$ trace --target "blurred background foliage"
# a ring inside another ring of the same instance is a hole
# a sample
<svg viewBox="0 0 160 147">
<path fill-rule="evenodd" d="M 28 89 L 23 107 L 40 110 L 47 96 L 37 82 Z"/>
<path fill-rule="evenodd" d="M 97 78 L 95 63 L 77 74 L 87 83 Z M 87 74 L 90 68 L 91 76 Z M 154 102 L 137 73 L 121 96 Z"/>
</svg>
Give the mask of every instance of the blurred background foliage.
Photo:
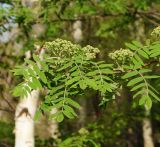
<svg viewBox="0 0 160 147">
<path fill-rule="evenodd" d="M 14 140 L 13 129 L 14 131 L 14 111 L 19 98 L 11 97 L 10 90 L 22 79 L 14 78 L 10 71 L 13 68 L 17 65 L 22 64 L 25 55 L 28 51 L 35 52 L 35 50 L 43 45 L 45 41 L 51 41 L 57 38 L 61 38 L 75 42 L 73 35 L 73 23 L 77 21 L 82 21 L 82 26 L 83 40 L 79 43 L 83 46 L 89 44 L 99 48 L 101 51 L 97 58 L 106 60 L 108 63 L 109 58 L 107 57 L 109 53 L 124 46 L 124 43 L 134 39 L 138 40 L 142 42 L 149 37 L 150 33 L 160 22 L 160 0 L 37 0 L 0 0 L 0 101 L 0 146 L 13 146 Z M 61 138 L 59 140 L 47 139 L 36 137 L 36 146 L 41 147 L 46 147 L 53 146 L 54 142 L 61 147 L 68 145 L 69 146 L 71 142 L 75 144 L 75 147 L 81 146 L 124 147 L 143 147 L 142 128 L 142 121 L 144 117 L 144 110 L 141 106 L 136 107 L 129 94 L 127 88 L 120 89 L 122 96 L 117 98 L 113 101 L 108 103 L 107 106 L 102 108 L 98 107 L 100 100 L 96 93 L 89 92 L 80 102 L 84 107 L 83 111 L 85 116 L 83 122 L 80 122 L 81 114 L 78 119 L 70 120 L 66 120 L 62 123 L 60 123 Z M 160 146 L 160 127 L 159 129 L 160 121 L 159 109 L 160 103 L 155 103 L 151 112 L 151 118 L 153 126 L 153 135 L 154 141 L 157 147 Z"/>
</svg>

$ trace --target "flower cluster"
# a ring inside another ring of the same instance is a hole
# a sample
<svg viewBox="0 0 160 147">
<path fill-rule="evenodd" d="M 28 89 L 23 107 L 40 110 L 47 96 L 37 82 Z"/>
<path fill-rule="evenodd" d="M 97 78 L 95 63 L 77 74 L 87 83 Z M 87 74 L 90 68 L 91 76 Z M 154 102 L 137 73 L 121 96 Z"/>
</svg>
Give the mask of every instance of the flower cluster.
<svg viewBox="0 0 160 147">
<path fill-rule="evenodd" d="M 84 135 L 88 135 L 89 133 L 89 131 L 85 128 L 81 128 L 78 132 L 80 133 L 78 134 Z"/>
<path fill-rule="evenodd" d="M 128 49 L 123 49 L 121 48 L 120 50 L 116 50 L 115 52 L 109 54 L 109 57 L 114 60 L 122 61 L 126 61 L 128 59 L 133 56 L 133 52 Z"/>
<path fill-rule="evenodd" d="M 160 37 L 160 26 L 157 27 L 152 31 L 151 36 Z"/>
<path fill-rule="evenodd" d="M 63 58 L 64 57 L 72 57 L 76 55 L 84 55 L 87 59 L 91 59 L 95 58 L 97 53 L 99 53 L 99 49 L 97 48 L 91 47 L 93 46 L 88 45 L 82 48 L 80 45 L 74 44 L 69 41 L 61 39 L 57 39 L 54 41 L 50 42 L 46 42 L 45 44 L 45 48 L 53 55 L 57 57 Z"/>
<path fill-rule="evenodd" d="M 73 55 L 78 53 L 81 49 L 81 47 L 79 45 L 75 44 L 73 44 L 69 41 L 61 39 L 57 39 L 54 41 L 50 42 L 46 42 L 45 44 L 45 48 L 49 50 L 49 52 L 50 52 L 55 56 L 60 57 L 64 57 L 73 56 Z"/>
<path fill-rule="evenodd" d="M 82 48 L 82 49 L 84 52 L 87 58 L 87 59 L 91 59 L 96 58 L 96 54 L 100 52 L 101 51 L 97 48 L 95 48 L 89 45 L 87 45 L 87 46 Z"/>
</svg>

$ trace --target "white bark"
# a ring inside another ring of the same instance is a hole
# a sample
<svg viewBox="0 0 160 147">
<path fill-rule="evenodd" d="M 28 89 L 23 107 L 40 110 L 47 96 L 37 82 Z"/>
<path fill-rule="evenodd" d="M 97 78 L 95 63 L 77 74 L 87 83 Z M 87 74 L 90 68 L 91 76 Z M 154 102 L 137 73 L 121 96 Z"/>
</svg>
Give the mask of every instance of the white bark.
<svg viewBox="0 0 160 147">
<path fill-rule="evenodd" d="M 73 24 L 73 35 L 72 33 L 73 38 L 76 43 L 80 43 L 83 39 L 82 26 L 82 22 L 78 20 L 79 21 L 75 21 Z M 81 127 L 85 125 L 86 115 L 86 101 L 82 100 L 81 103 L 82 106 L 80 110 L 80 115 L 78 123 L 78 126 Z"/>
<path fill-rule="evenodd" d="M 34 117 L 37 107 L 39 94 L 39 90 L 33 90 L 27 97 L 23 98 L 21 98 L 19 103 L 16 108 L 15 119 L 15 131 L 14 129 L 15 135 L 15 147 L 33 147 L 35 146 L 34 137 Z M 24 55 L 29 59 L 31 56 L 31 52 L 29 51 Z"/>
<path fill-rule="evenodd" d="M 143 119 L 142 125 L 143 129 L 142 127 L 143 131 L 143 135 L 144 147 L 154 147 L 154 144 L 152 134 L 152 126 L 150 118 L 149 119 L 150 114 L 150 110 L 145 106 L 145 117 Z M 136 17 L 138 18 L 137 21 L 135 23 L 135 31 L 132 32 L 136 32 L 135 37 L 137 40 L 142 41 L 145 39 L 145 29 L 143 20 L 138 16 Z"/>
<path fill-rule="evenodd" d="M 20 102 L 17 107 L 15 117 L 15 147 L 34 147 L 34 116 L 36 111 L 37 105 L 39 94 L 39 90 L 33 90 L 29 96 L 28 94 L 28 97 L 21 99 Z"/>
<path fill-rule="evenodd" d="M 151 120 L 147 117 L 150 115 L 150 111 L 149 110 L 148 111 L 146 107 L 146 116 L 143 120 L 143 133 L 144 147 L 154 147 L 154 145 L 152 135 L 152 127 Z"/>
<path fill-rule="evenodd" d="M 73 38 L 75 42 L 80 43 L 81 42 L 83 38 L 82 31 L 81 26 L 82 28 L 82 22 L 80 21 L 75 21 L 73 25 L 73 35 L 72 33 L 73 37 Z"/>
<path fill-rule="evenodd" d="M 60 134 L 57 121 L 53 119 L 51 121 L 50 119 L 48 130 L 49 133 L 53 139 L 58 139 L 59 136 L 60 138 Z M 56 110 L 55 108 L 51 110 L 50 114 L 55 114 L 57 112 L 57 108 Z"/>
<path fill-rule="evenodd" d="M 34 90 L 25 98 L 21 99 L 16 109 L 15 120 L 15 147 L 33 147 L 35 146 L 34 137 L 34 117 L 37 107 L 39 94 L 39 90 Z M 34 35 L 35 38 L 44 33 L 44 26 L 39 24 L 37 24 L 32 26 L 32 31 L 31 35 Z M 32 8 L 36 12 L 38 9 L 38 0 L 21 0 L 21 1 L 24 6 Z M 30 58 L 31 54 L 29 50 L 25 55 L 26 55 L 26 58 Z"/>
<path fill-rule="evenodd" d="M 48 116 L 46 115 L 42 115 L 40 119 L 39 120 L 35 122 L 35 135 L 41 139 L 42 140 L 46 140 L 51 138 L 56 139 L 58 139 L 59 138 L 61 134 L 60 134 L 58 125 L 57 121 L 53 120 L 55 119 L 49 120 L 48 121 Z M 57 111 L 57 109 L 52 109 L 49 115 L 52 114 L 56 113 Z"/>
</svg>

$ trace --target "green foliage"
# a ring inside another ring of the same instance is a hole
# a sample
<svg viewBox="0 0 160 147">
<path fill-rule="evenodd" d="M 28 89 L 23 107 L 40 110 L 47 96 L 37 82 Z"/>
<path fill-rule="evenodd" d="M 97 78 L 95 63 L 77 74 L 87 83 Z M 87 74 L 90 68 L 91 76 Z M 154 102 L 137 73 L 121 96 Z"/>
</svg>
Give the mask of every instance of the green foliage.
<svg viewBox="0 0 160 147">
<path fill-rule="evenodd" d="M 6 142 L 7 139 L 9 141 L 7 142 L 11 145 L 15 144 L 14 143 L 14 134 L 10 132 L 13 132 L 14 126 L 14 124 L 10 123 L 0 122 L 0 143 L 2 144 Z"/>
<path fill-rule="evenodd" d="M 155 89 L 150 83 L 151 80 L 156 78 L 156 79 L 160 77 L 159 75 L 155 75 L 153 69 L 153 68 L 157 66 L 159 61 L 158 60 L 155 62 L 156 64 L 151 66 L 150 63 L 154 60 L 156 56 L 153 56 L 153 51 L 155 54 L 155 48 L 154 46 L 155 42 L 151 43 L 153 44 L 148 44 L 144 46 L 140 43 L 134 40 L 132 44 L 127 43 L 126 46 L 130 48 L 133 52 L 134 50 L 134 54 L 132 58 L 130 58 L 130 65 L 126 67 L 125 71 L 126 70 L 130 71 L 121 78 L 129 80 L 127 86 L 132 87 L 131 90 L 132 91 L 134 92 L 133 97 L 134 98 L 140 98 L 139 100 L 139 104 L 141 105 L 146 104 L 146 106 L 150 109 L 152 105 L 152 101 L 151 99 L 153 98 L 159 101 L 160 101 L 159 96 L 159 94 Z"/>
<path fill-rule="evenodd" d="M 159 21 L 158 17 L 159 9 L 159 1 L 143 0 L 117 0 L 97 1 L 67 0 L 63 1 L 41 0 L 32 4 L 30 2 L 15 0 L 2 0 L 0 4 L 0 32 L 2 33 L 14 30 L 17 34 L 4 44 L 1 43 L 0 57 L 1 61 L 1 66 L 0 70 L 1 76 L 0 85 L 1 91 L 7 93 L 16 84 L 15 79 L 24 80 L 15 89 L 13 95 L 22 97 L 26 96 L 34 89 L 47 89 L 47 95 L 39 108 L 36 117 L 39 117 L 42 110 L 49 111 L 54 107 L 58 108 L 57 115 L 49 116 L 60 121 L 65 117 L 72 118 L 76 115 L 74 108 L 79 108 L 77 102 L 77 97 L 81 97 L 84 93 L 89 92 L 91 88 L 102 97 L 100 104 L 102 106 L 106 105 L 110 100 L 115 99 L 124 84 L 130 87 L 132 96 L 136 96 L 142 106 L 147 104 L 149 108 L 159 95 L 154 89 L 159 89 L 159 78 L 152 78 L 158 74 L 156 71 L 159 67 L 159 43 L 152 40 L 144 45 L 140 45 L 144 49 L 136 53 L 138 47 L 133 43 L 127 44 L 127 47 L 123 50 L 131 53 L 129 57 L 124 51 L 120 56 L 117 54 L 122 52 L 118 50 L 115 57 L 110 58 L 114 60 L 112 65 L 102 62 L 95 62 L 95 59 L 91 60 L 96 55 L 89 52 L 88 60 L 86 62 L 86 56 L 82 59 L 81 51 L 76 50 L 77 46 L 81 50 L 81 46 L 75 45 L 71 51 L 79 51 L 76 55 L 65 49 L 71 43 L 64 44 L 64 50 L 61 46 L 58 50 L 54 47 L 55 41 L 53 44 L 52 50 L 59 52 L 62 49 L 61 55 L 55 55 L 48 48 L 43 60 L 39 60 L 38 56 L 33 55 L 33 60 L 26 61 L 24 65 L 14 69 L 15 75 L 19 77 L 13 79 L 8 70 L 18 64 L 22 64 L 25 50 L 35 50 L 34 44 L 44 44 L 40 42 L 53 40 L 58 37 L 65 38 L 72 41 L 71 33 L 73 30 L 73 24 L 76 20 L 80 20 L 82 24 L 83 39 L 82 44 L 93 44 L 102 49 L 100 58 L 104 58 L 109 64 L 110 60 L 106 56 L 106 52 L 111 51 L 111 48 L 119 48 L 124 42 L 135 38 L 139 38 L 139 28 L 144 27 L 145 36 L 150 30 Z M 115 131 L 120 132 L 115 126 L 111 128 L 109 123 L 110 130 L 106 131 L 108 136 L 107 140 L 110 140 L 111 146 L 115 146 L 115 142 L 117 143 L 120 136 L 113 140 Z M 41 35 L 37 35 L 40 31 L 32 32 L 37 24 L 43 26 L 44 31 Z M 151 34 L 155 39 L 159 37 L 158 30 Z M 113 119 L 107 117 L 104 123 L 107 121 Z M 137 96 L 136 95 L 139 91 L 143 92 Z M 18 49 L 15 44 L 19 44 Z M 73 60 L 69 56 L 74 56 Z M 148 97 L 146 99 L 146 93 L 148 93 Z M 124 126 L 121 122 L 119 126 Z M 118 146 L 123 146 L 120 142 Z M 146 48 L 151 52 L 145 51 Z M 11 26 L 7 25 L 11 22 Z M 153 63 L 155 59 L 157 63 Z M 132 56 L 133 52 L 136 55 Z M 65 99 L 63 106 L 64 95 Z M 112 111 L 116 110 L 113 107 Z M 43 146 L 47 146 L 45 143 Z M 33 61 L 33 66 L 31 62 Z M 127 107 L 123 105 L 122 107 Z"/>
<path fill-rule="evenodd" d="M 81 96 L 86 91 L 89 89 L 94 89 L 99 92 L 102 97 L 100 104 L 101 106 L 106 104 L 111 100 L 115 98 L 124 83 L 124 79 L 120 78 L 127 73 L 131 73 L 136 76 L 130 76 L 125 78 L 125 85 L 134 78 L 138 78 L 142 79 L 140 75 L 136 71 L 140 72 L 143 68 L 151 71 L 141 73 L 145 79 L 150 90 L 159 97 L 158 93 L 150 86 L 159 89 L 159 78 L 153 79 L 145 77 L 150 76 L 157 75 L 156 70 L 159 66 L 159 59 L 160 54 L 159 49 L 159 41 L 151 41 L 142 46 L 143 49 L 150 49 L 151 56 L 147 50 L 147 56 L 144 51 L 139 51 L 139 53 L 134 56 L 132 61 L 129 59 L 133 57 L 127 55 L 122 59 L 114 58 L 114 65 L 107 64 L 104 62 L 99 64 L 93 59 L 92 63 L 89 63 L 91 57 L 95 57 L 95 54 L 89 54 L 88 64 L 83 63 L 81 67 L 82 57 L 77 57 L 70 62 L 70 59 L 65 59 L 64 62 L 62 57 L 58 61 L 58 58 L 52 58 L 48 50 L 44 60 L 37 61 L 34 57 L 34 66 L 26 61 L 24 66 L 16 67 L 15 75 L 19 78 L 13 78 L 10 74 L 8 70 L 18 64 L 23 64 L 24 52 L 27 50 L 35 50 L 34 44 L 38 45 L 45 41 L 52 40 L 58 37 L 65 38 L 72 40 L 71 33 L 73 29 L 72 25 L 76 20 L 80 20 L 82 23 L 82 28 L 84 39 L 82 44 L 93 44 L 101 49 L 102 56 L 109 64 L 109 60 L 106 56 L 108 49 L 121 47 L 124 42 L 140 36 L 137 33 L 139 28 L 143 27 L 145 28 L 143 40 L 150 29 L 159 23 L 158 15 L 159 11 L 159 0 L 151 1 L 153 0 L 109 0 L 97 1 L 67 0 L 63 1 L 41 0 L 32 4 L 30 2 L 15 0 L 2 0 L 0 3 L 0 32 L 2 33 L 14 30 L 17 33 L 6 43 L 1 42 L 0 59 L 1 59 L 0 68 L 1 77 L 0 81 L 1 91 L 7 93 L 13 86 L 17 84 L 17 79 L 21 80 L 24 79 L 22 83 L 19 84 L 14 92 L 14 95 L 22 97 L 26 96 L 34 89 L 40 89 L 44 88 L 50 90 L 55 89 L 45 99 L 39 109 L 38 114 L 43 110 L 49 111 L 52 107 L 54 105 L 63 100 L 65 88 L 64 79 L 67 79 L 67 95 L 72 100 L 76 101 L 76 98 Z M 147 87 L 143 80 L 130 87 L 132 94 L 134 95 L 139 91 Z M 38 35 L 39 31 L 32 33 L 34 26 L 38 24 L 44 26 L 44 31 L 40 36 Z M 140 104 L 145 104 L 147 100 L 141 98 L 143 93 L 136 97 L 141 99 Z M 155 39 L 159 37 L 158 30 L 151 34 Z M 134 43 L 131 43 L 132 48 L 131 52 L 136 52 L 137 48 Z M 67 116 L 72 119 L 74 114 L 70 114 L 71 110 L 68 112 L 70 113 L 64 112 L 66 117 Z M 134 70 L 131 63 L 131 62 L 133 61 L 137 66 Z M 67 55 L 69 52 L 63 50 L 62 56 Z M 150 99 L 154 102 L 155 98 L 149 93 Z M 73 109 L 74 107 L 67 102 L 64 108 L 69 105 Z M 56 98 L 51 98 L 50 95 L 56 96 Z M 63 118 L 61 114 L 59 120 Z M 17 49 L 16 44 L 20 45 Z M 11 26 L 7 25 L 11 22 Z M 116 37 L 116 41 L 112 39 Z M 155 59 L 157 63 L 153 63 Z M 129 50 L 128 47 L 124 50 Z M 57 109 L 60 111 L 61 107 Z M 148 54 L 149 59 L 147 59 Z"/>
<path fill-rule="evenodd" d="M 80 147 L 84 146 L 95 147 L 100 147 L 100 144 L 95 142 L 94 139 L 99 139 L 99 137 L 96 138 L 96 136 L 94 136 L 94 133 L 98 130 L 92 130 L 94 131 L 90 132 L 85 128 L 81 128 L 78 132 L 77 134 L 73 134 L 71 135 L 73 136 L 69 137 L 58 144 L 59 147 L 71 146 L 72 147 Z M 98 137 L 98 134 L 97 135 Z"/>
<path fill-rule="evenodd" d="M 129 128 L 133 130 L 132 122 L 128 121 L 134 116 L 132 114 L 134 113 L 132 109 L 131 117 L 128 113 L 128 111 L 126 112 L 116 111 L 109 113 L 103 113 L 100 119 L 99 119 L 94 123 L 92 120 L 87 126 L 82 128 L 77 132 L 71 133 L 73 134 L 68 134 L 67 138 L 62 139 L 62 141 L 57 145 L 58 147 L 71 146 L 75 147 L 78 146 L 83 147 L 81 146 L 94 147 L 98 147 L 105 146 L 107 143 L 107 146 L 112 147 L 112 146 L 117 147 L 123 146 L 127 145 L 126 138 L 122 138 L 126 135 L 130 135 L 125 132 L 125 130 Z M 127 117 L 125 116 L 126 114 L 124 113 L 127 113 Z M 136 116 L 135 114 L 134 117 Z"/>
<path fill-rule="evenodd" d="M 32 25 L 38 23 L 46 25 L 45 32 L 46 30 L 45 37 L 46 40 L 61 36 L 65 37 L 65 38 L 69 36 L 66 30 L 70 23 L 76 20 L 80 20 L 84 21 L 86 28 L 90 23 L 90 27 L 93 32 L 89 36 L 94 36 L 103 37 L 104 39 L 108 39 L 111 37 L 115 37 L 119 30 L 126 30 L 126 29 L 130 30 L 128 26 L 133 24 L 139 17 L 150 23 L 157 22 L 156 16 L 151 18 L 148 14 L 152 10 L 156 10 L 155 6 L 156 7 L 159 1 L 144 0 L 130 0 L 128 1 L 124 0 L 120 0 L 96 1 L 68 0 L 62 1 L 40 0 L 36 2 L 20 2 L 16 0 L 12 1 L 7 0 L 7 1 L 2 0 L 0 4 L 5 6 L 0 8 L 0 21 L 2 25 L 0 28 L 0 32 L 4 30 L 8 30 L 10 29 L 5 27 L 6 23 L 12 20 L 13 23 L 18 24 L 22 34 L 18 34 L 17 39 L 22 40 L 26 43 L 25 47 L 29 50 L 31 48 L 27 45 L 32 43 L 30 42 L 35 42 L 38 38 L 42 40 L 44 39 L 43 34 L 41 37 L 35 38 L 29 37 L 32 30 Z M 86 31 L 86 37 L 88 35 Z M 25 37 L 26 41 L 23 40 Z M 92 20 L 92 23 L 89 21 Z M 152 19 L 152 21 L 148 20 Z M 130 37 L 129 35 L 126 37 Z"/>
<path fill-rule="evenodd" d="M 152 100 L 153 98 L 160 101 L 159 94 L 155 88 L 150 84 L 152 80 L 156 79 L 160 77 L 159 75 L 154 74 L 153 67 L 159 66 L 159 54 L 155 54 L 155 46 L 159 46 L 159 42 L 148 43 L 145 45 L 143 45 L 137 41 L 133 41 L 132 43 L 126 43 L 126 46 L 130 49 L 121 49 L 109 54 L 109 57 L 116 61 L 115 64 L 107 64 L 102 61 L 94 61 L 95 55 L 100 52 L 98 49 L 91 46 L 82 47 L 65 40 L 57 39 L 52 42 L 48 42 L 44 45 L 46 52 L 43 56 L 43 60 L 40 59 L 40 57 L 34 54 L 33 57 L 34 60 L 25 59 L 26 67 L 22 66 L 18 67 L 13 70 L 14 75 L 19 75 L 23 77 L 24 81 L 15 87 L 13 91 L 13 95 L 18 96 L 27 96 L 32 90 L 46 88 L 48 89 L 47 95 L 45 99 L 39 109 L 39 110 L 48 111 L 54 108 L 58 109 L 57 113 L 51 115 L 50 118 L 55 118 L 59 122 L 63 121 L 64 116 L 71 119 L 77 116 L 73 108 L 80 108 L 80 105 L 76 102 L 75 97 L 84 94 L 87 89 L 92 89 L 96 91 L 99 91 L 103 99 L 101 105 L 103 105 L 111 99 L 115 98 L 117 88 L 122 84 L 118 79 L 123 79 L 127 82 L 127 86 L 131 87 L 131 91 L 133 92 L 133 98 L 139 98 L 139 105 L 146 105 L 149 110 L 152 106 Z M 156 60 L 156 64 L 152 66 L 149 65 L 152 60 Z"/>
<path fill-rule="evenodd" d="M 115 89 L 111 75 L 114 73 L 112 69 L 112 64 L 106 64 L 103 62 L 97 62 L 93 61 L 96 55 L 99 51 L 98 49 L 91 46 L 81 47 L 79 45 L 73 44 L 69 41 L 64 40 L 60 39 L 56 39 L 55 41 L 46 43 L 45 46 L 46 53 L 43 56 L 43 61 L 37 55 L 33 54 L 33 61 L 25 58 L 26 67 L 22 66 L 18 67 L 13 70 L 14 75 L 18 75 L 23 77 L 24 81 L 15 87 L 13 91 L 13 96 L 19 96 L 23 97 L 28 95 L 32 90 L 41 89 L 46 87 L 48 89 L 48 93 L 43 103 L 38 110 L 48 111 L 54 108 L 58 109 L 57 113 L 50 116 L 50 118 L 55 118 L 59 123 L 63 120 L 65 116 L 71 119 L 77 116 L 73 108 L 80 108 L 80 105 L 76 102 L 75 97 L 84 94 L 85 90 L 92 89 L 100 92 L 103 97 L 106 92 L 111 92 Z"/>
<path fill-rule="evenodd" d="M 150 74 L 151 70 L 147 69 L 140 69 L 139 71 L 137 70 L 132 71 L 126 74 L 121 78 L 125 79 L 129 79 L 129 81 L 127 85 L 127 86 L 132 87 L 131 90 L 132 91 L 134 92 L 133 97 L 134 98 L 140 98 L 139 101 L 139 105 L 143 105 L 146 104 L 146 106 L 150 109 L 152 106 L 152 102 L 151 98 L 155 98 L 156 100 L 160 101 L 159 97 L 158 99 L 158 95 L 159 93 L 149 84 L 148 80 L 155 78 L 159 78 L 160 76 L 150 75 L 148 75 L 146 74 Z"/>
</svg>

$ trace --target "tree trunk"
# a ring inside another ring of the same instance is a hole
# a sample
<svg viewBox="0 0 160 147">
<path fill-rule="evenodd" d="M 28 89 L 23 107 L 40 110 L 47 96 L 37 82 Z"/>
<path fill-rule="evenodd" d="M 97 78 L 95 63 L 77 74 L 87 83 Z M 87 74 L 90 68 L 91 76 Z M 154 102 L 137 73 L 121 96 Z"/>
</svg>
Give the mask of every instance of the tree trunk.
<svg viewBox="0 0 160 147">
<path fill-rule="evenodd" d="M 73 25 L 73 35 L 72 33 L 73 38 L 76 43 L 80 43 L 83 39 L 82 31 L 81 26 L 82 28 L 82 22 L 80 21 L 75 21 Z"/>
<path fill-rule="evenodd" d="M 142 125 L 143 133 L 144 147 L 154 147 L 153 137 L 152 136 L 152 127 L 150 117 L 149 119 L 150 114 L 150 110 L 145 107 L 145 117 L 143 119 Z M 143 20 L 138 16 L 136 17 L 138 18 L 136 22 L 135 20 L 135 30 L 137 30 L 133 32 L 136 32 L 135 36 L 137 40 L 142 41 L 145 39 L 145 28 Z"/>
<path fill-rule="evenodd" d="M 152 127 L 151 120 L 149 118 L 150 112 L 151 111 L 147 110 L 147 107 L 145 111 L 146 111 L 146 116 L 143 120 L 143 133 L 144 147 L 154 147 L 154 145 L 152 135 Z"/>
<path fill-rule="evenodd" d="M 53 119 L 52 120 L 48 120 L 48 115 L 42 115 L 40 119 L 39 120 L 35 122 L 35 137 L 36 135 L 39 139 L 43 140 L 47 140 L 51 138 L 56 139 L 58 139 L 61 135 L 59 131 L 59 129 L 57 121 Z M 52 114 L 53 114 L 58 110 L 56 109 L 52 109 L 49 115 Z"/>
<path fill-rule="evenodd" d="M 36 111 L 37 105 L 39 94 L 39 90 L 33 90 L 28 96 L 28 97 L 21 99 L 19 104 L 18 105 L 16 109 L 15 120 L 15 147 L 34 147 L 34 116 Z"/>
<path fill-rule="evenodd" d="M 33 90 L 27 97 L 23 98 L 21 98 L 19 103 L 16 108 L 15 117 L 15 147 L 34 147 L 35 143 L 34 142 L 34 117 L 37 107 L 39 94 L 39 90 Z M 28 58 L 28 60 L 31 56 L 31 52 L 29 51 L 25 53 L 26 58 Z"/>
<path fill-rule="evenodd" d="M 82 22 L 78 20 L 79 21 L 76 21 L 74 22 L 72 27 L 73 31 L 72 35 L 73 37 L 74 42 L 79 43 L 81 43 L 82 39 L 83 41 L 82 26 Z M 78 111 L 80 112 L 79 119 L 77 124 L 78 126 L 76 127 L 83 127 L 85 125 L 86 115 L 86 102 L 83 98 L 81 101 L 80 99 L 81 106 L 82 106 L 80 110 Z"/>
<path fill-rule="evenodd" d="M 49 121 L 49 133 L 53 139 L 58 139 L 61 135 L 59 131 L 59 129 L 58 124 L 56 120 L 53 119 Z M 55 114 L 57 111 L 57 109 L 55 108 L 51 110 L 50 114 Z"/>
</svg>

